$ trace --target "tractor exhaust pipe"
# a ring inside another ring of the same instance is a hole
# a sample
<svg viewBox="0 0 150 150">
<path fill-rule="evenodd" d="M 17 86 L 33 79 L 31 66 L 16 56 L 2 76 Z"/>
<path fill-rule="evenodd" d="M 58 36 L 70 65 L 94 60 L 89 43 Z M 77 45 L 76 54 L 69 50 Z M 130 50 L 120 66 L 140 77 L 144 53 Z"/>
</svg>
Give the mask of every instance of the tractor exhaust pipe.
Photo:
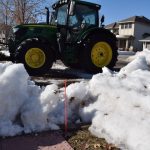
<svg viewBox="0 0 150 150">
<path fill-rule="evenodd" d="M 45 7 L 46 11 L 46 23 L 49 24 L 49 8 L 47 7 Z"/>
</svg>

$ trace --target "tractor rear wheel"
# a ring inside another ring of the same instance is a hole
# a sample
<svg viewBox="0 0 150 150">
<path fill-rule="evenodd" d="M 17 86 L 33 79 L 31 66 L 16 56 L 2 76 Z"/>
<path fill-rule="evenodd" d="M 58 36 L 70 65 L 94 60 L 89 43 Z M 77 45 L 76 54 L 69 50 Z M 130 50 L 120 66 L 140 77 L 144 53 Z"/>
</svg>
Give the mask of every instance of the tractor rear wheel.
<svg viewBox="0 0 150 150">
<path fill-rule="evenodd" d="M 15 59 L 17 63 L 23 63 L 26 69 L 30 76 L 31 75 L 40 75 L 46 73 L 51 67 L 53 63 L 53 59 L 50 48 L 48 45 L 48 44 L 43 43 L 37 39 L 28 39 L 24 41 L 23 41 L 18 47 L 15 54 Z"/>
<path fill-rule="evenodd" d="M 96 72 L 101 72 L 102 68 L 105 66 L 111 69 L 115 66 L 117 60 L 118 52 L 117 53 L 116 39 L 110 34 L 112 33 L 108 34 L 108 33 L 106 34 L 102 33 L 104 34 L 97 35 L 93 35 L 91 36 L 85 41 L 84 46 L 84 50 L 82 56 L 82 67 L 91 72 L 98 73 Z"/>
</svg>

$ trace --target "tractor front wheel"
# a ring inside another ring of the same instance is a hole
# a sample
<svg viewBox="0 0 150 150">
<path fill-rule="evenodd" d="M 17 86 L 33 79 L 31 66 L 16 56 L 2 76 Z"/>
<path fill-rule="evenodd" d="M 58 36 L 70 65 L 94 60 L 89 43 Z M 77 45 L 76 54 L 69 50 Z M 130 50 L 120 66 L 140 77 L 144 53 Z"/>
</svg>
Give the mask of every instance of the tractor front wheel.
<svg viewBox="0 0 150 150">
<path fill-rule="evenodd" d="M 30 39 L 23 41 L 18 47 L 15 55 L 15 59 L 17 63 L 23 63 L 27 71 L 30 75 L 40 75 L 46 73 L 51 67 L 53 63 L 52 55 L 51 52 L 50 47 L 46 44 L 43 43 L 37 39 Z"/>
</svg>

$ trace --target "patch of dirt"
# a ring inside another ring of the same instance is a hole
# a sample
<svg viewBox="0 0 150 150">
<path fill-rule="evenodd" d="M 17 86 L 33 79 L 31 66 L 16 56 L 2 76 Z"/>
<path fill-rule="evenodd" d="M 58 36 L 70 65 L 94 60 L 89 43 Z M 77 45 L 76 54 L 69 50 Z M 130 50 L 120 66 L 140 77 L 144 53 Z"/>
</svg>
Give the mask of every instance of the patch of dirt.
<svg viewBox="0 0 150 150">
<path fill-rule="evenodd" d="M 101 138 L 102 139 L 93 136 L 88 130 L 89 126 L 85 126 L 81 127 L 79 130 L 75 130 L 69 131 L 66 135 L 66 139 L 70 145 L 71 145 L 74 150 L 120 150 L 120 149 L 116 147 L 116 146 L 112 144 L 108 144 L 105 139 Z"/>
</svg>

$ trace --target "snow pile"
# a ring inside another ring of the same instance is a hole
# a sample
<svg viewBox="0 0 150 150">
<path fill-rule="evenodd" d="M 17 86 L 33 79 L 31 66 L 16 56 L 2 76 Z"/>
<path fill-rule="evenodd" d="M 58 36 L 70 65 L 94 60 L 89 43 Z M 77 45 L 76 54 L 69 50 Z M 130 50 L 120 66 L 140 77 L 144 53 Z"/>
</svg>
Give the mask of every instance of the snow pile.
<svg viewBox="0 0 150 150">
<path fill-rule="evenodd" d="M 124 51 L 118 50 L 118 54 L 121 55 L 135 55 L 135 52 L 131 51 Z"/>
<path fill-rule="evenodd" d="M 80 89 L 81 86 L 75 87 L 75 93 L 79 92 L 76 97 L 79 97 L 80 94 L 85 97 L 83 93 L 88 93 L 90 98 L 93 98 L 93 103 L 87 103 L 83 109 L 80 109 L 80 116 L 84 122 L 90 122 L 92 119 L 92 124 L 89 129 L 93 135 L 101 138 L 105 138 L 109 142 L 115 144 L 122 149 L 127 150 L 125 149 L 134 150 L 149 150 L 150 144 L 149 140 L 150 138 L 150 125 L 149 127 L 150 119 L 150 74 L 147 59 L 143 56 L 139 56 L 133 61 L 125 67 L 121 69 L 119 73 L 112 73 L 108 68 L 103 68 L 103 73 L 93 76 L 92 80 L 90 80 L 88 85 L 86 85 L 88 92 L 86 90 L 85 92 Z"/>
<path fill-rule="evenodd" d="M 112 143 L 125 150 L 149 150 L 150 144 L 149 140 L 150 138 L 150 80 L 150 73 L 147 60 L 148 55 L 146 55 L 146 59 L 144 56 L 139 56 L 125 67 L 121 69 L 119 73 L 113 72 L 106 68 L 103 68 L 103 72 L 94 76 L 89 82 L 85 81 L 69 85 L 66 90 L 68 101 L 68 117 L 69 121 L 74 123 L 80 120 L 86 122 L 93 122 L 89 129 L 91 133 L 98 137 L 104 137 L 108 142 Z M 41 131 L 51 129 L 59 129 L 59 124 L 63 124 L 64 120 L 64 88 L 60 89 L 57 85 L 53 84 L 46 87 L 41 88 L 31 81 L 22 64 L 0 64 L 0 136 L 13 136 L 17 134 L 21 134 L 23 132 L 27 133 Z"/>
<path fill-rule="evenodd" d="M 137 58 L 142 56 L 145 57 L 148 64 L 149 66 L 150 64 L 150 50 L 148 49 L 144 49 L 144 50 L 136 53 L 136 55 L 132 56 L 131 56 L 127 59 L 129 62 L 132 61 Z"/>
<path fill-rule="evenodd" d="M 82 117 L 87 119 L 87 114 L 92 114 L 88 121 L 92 120 L 92 124 L 90 128 L 91 133 L 97 136 L 97 137 L 101 137 L 105 138 L 109 142 L 115 144 L 122 149 L 137 150 L 148 150 L 150 146 L 149 137 L 150 139 L 150 128 L 149 124 L 150 120 L 150 82 L 149 75 L 150 77 L 150 72 L 146 70 L 133 70 L 131 69 L 133 66 L 129 69 L 130 65 L 128 66 L 129 72 L 126 69 L 125 73 L 115 74 L 107 75 L 99 74 L 93 77 L 89 84 L 90 84 L 90 89 L 93 96 L 97 97 L 97 101 L 89 106 L 84 108 L 82 113 Z M 147 64 L 143 64 L 144 67 Z"/>
<path fill-rule="evenodd" d="M 120 70 L 119 74 L 129 74 L 136 70 L 140 69 L 143 70 L 149 70 L 148 64 L 145 57 L 143 56 L 139 56 L 141 57 L 138 57 L 131 62 L 130 63 L 130 64 L 124 67 Z"/>
<path fill-rule="evenodd" d="M 1 64 L 0 67 L 0 135 L 14 135 L 19 132 L 23 130 L 22 129 L 20 126 L 14 125 L 13 125 L 11 121 L 14 121 L 16 116 L 19 114 L 20 108 L 23 104 L 27 96 L 26 94 L 27 92 L 27 80 L 28 76 L 25 70 L 22 65 L 15 65 L 5 64 Z"/>
<path fill-rule="evenodd" d="M 12 64 L 8 63 L 10 64 L 0 64 L 0 136 L 13 136 L 17 134 L 20 134 L 23 130 L 25 133 L 29 133 L 35 131 L 40 131 L 52 128 L 54 129 L 58 129 L 58 126 L 54 124 L 54 121 L 50 122 L 49 117 L 49 113 L 54 111 L 57 106 L 57 113 L 59 109 L 63 111 L 62 107 L 58 109 L 59 103 L 59 97 L 55 94 L 55 90 L 59 88 L 55 85 L 50 85 L 43 89 L 42 89 L 34 84 L 35 83 L 31 81 L 30 82 L 29 77 L 22 64 Z M 58 123 L 60 119 L 60 118 L 57 120 L 56 124 L 57 123 Z M 53 113 L 54 117 L 55 113 Z"/>
<path fill-rule="evenodd" d="M 69 67 L 66 67 L 60 60 L 56 60 L 58 61 L 54 62 L 51 69 L 57 69 L 64 70 L 68 68 Z"/>
<path fill-rule="evenodd" d="M 13 136 L 18 134 L 25 133 L 37 132 L 50 129 L 54 130 L 59 129 L 58 125 L 64 123 L 64 89 L 59 89 L 57 85 L 53 84 L 41 89 L 38 85 L 37 87 L 34 82 L 30 80 L 30 79 L 22 64 L 15 64 L 7 63 L 5 64 L 0 64 L 0 122 L 0 136 Z M 67 87 L 69 103 L 69 114 L 68 116 L 69 122 L 74 122 L 79 119 L 79 115 L 80 105 L 84 99 L 88 101 L 89 97 L 88 90 L 84 83 L 80 82 L 77 87 L 79 86 L 81 91 L 77 88 L 75 90 L 76 84 Z"/>
</svg>

